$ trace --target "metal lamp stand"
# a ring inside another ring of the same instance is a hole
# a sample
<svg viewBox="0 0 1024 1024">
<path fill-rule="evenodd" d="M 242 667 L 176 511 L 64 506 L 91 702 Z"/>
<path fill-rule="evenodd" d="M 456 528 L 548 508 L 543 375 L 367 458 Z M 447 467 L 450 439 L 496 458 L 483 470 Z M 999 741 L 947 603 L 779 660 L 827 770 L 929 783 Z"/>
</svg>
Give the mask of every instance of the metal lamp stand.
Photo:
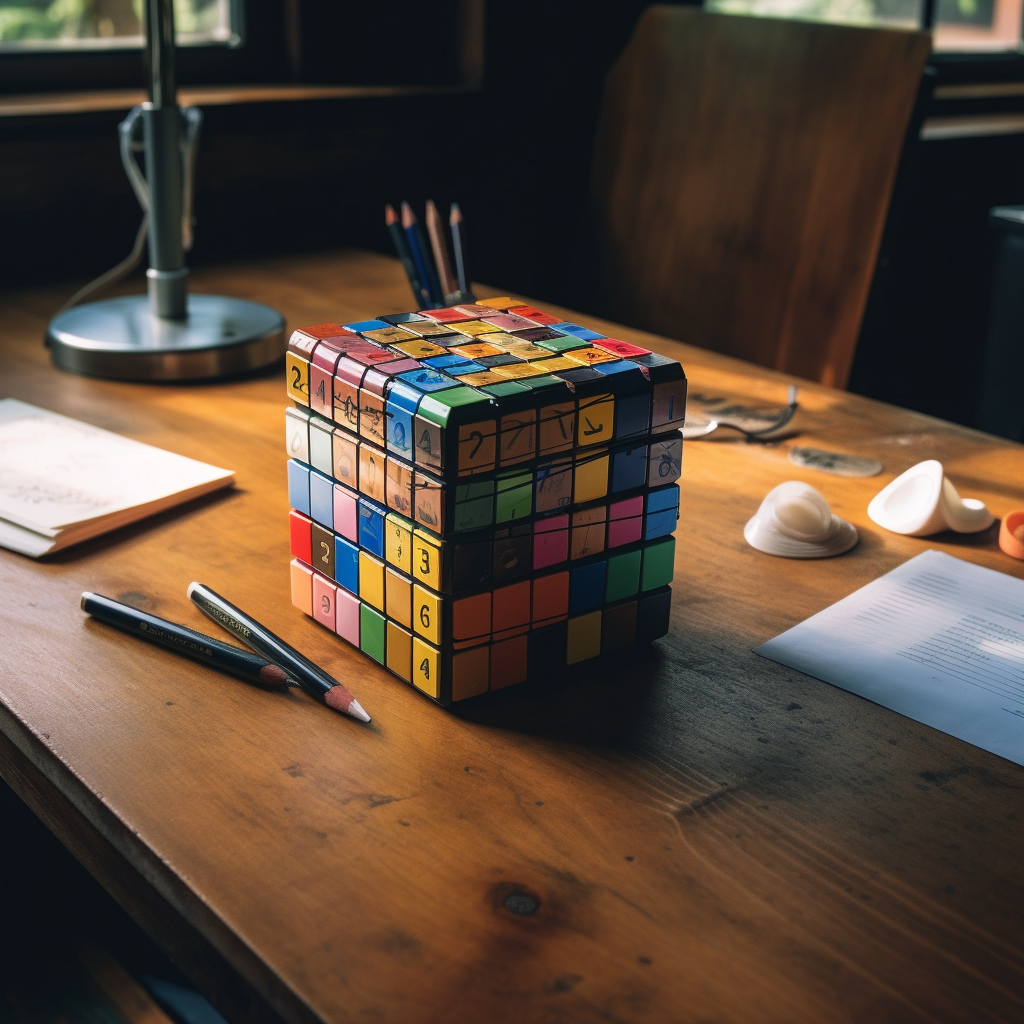
<svg viewBox="0 0 1024 1024">
<path fill-rule="evenodd" d="M 148 218 L 148 293 L 77 305 L 53 317 L 46 338 L 56 366 L 78 374 L 132 380 L 183 380 L 219 377 L 247 372 L 275 362 L 285 350 L 284 320 L 275 309 L 249 301 L 213 295 L 188 295 L 188 271 L 183 253 L 191 244 L 192 171 L 201 113 L 195 108 L 180 109 L 176 101 L 173 12 L 170 0 L 146 0 L 145 21 L 149 101 L 134 109 L 120 127 L 121 156 L 129 179 Z M 146 177 L 139 171 L 133 152 L 142 147 L 145 151 Z M 141 146 L 137 129 L 142 126 Z"/>
</svg>

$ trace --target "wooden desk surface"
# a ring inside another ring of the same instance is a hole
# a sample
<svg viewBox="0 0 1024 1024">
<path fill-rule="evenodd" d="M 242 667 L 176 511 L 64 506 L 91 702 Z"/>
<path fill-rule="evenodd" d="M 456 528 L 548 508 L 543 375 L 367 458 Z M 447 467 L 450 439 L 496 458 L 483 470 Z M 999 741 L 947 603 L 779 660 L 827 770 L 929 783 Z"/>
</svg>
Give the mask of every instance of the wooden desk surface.
<svg viewBox="0 0 1024 1024">
<path fill-rule="evenodd" d="M 922 541 L 885 533 L 867 519 L 866 503 L 886 481 L 923 458 L 940 458 L 963 494 L 982 498 L 998 516 L 1024 504 L 1024 447 L 813 385 L 800 390 L 799 443 L 857 451 L 883 460 L 883 476 L 852 481 L 794 468 L 786 448 L 725 439 L 686 443 L 671 633 L 646 652 L 574 673 L 554 689 L 517 688 L 482 706 L 446 713 L 291 608 L 288 598 L 283 373 L 235 383 L 189 387 L 101 382 L 52 370 L 40 343 L 45 322 L 64 296 L 51 289 L 0 296 L 0 396 L 14 396 L 237 471 L 238 488 L 38 563 L 0 550 L 0 772 L 111 891 L 164 943 L 233 1021 L 657 1022 L 1018 1021 L 1024 1018 L 1024 769 L 857 697 L 754 656 L 750 649 L 930 546 L 1021 577 L 1024 567 L 998 552 L 994 534 Z M 267 695 L 89 621 L 77 607 L 82 589 L 133 597 L 154 613 L 212 631 L 184 594 L 191 579 L 206 582 L 351 683 L 374 722 L 365 728 L 298 695 Z M 250 297 L 278 306 L 291 326 L 333 319 L 348 322 L 410 305 L 398 263 L 373 255 L 343 253 L 196 273 L 196 289 Z M 811 563 L 774 559 L 746 547 L 740 530 L 770 487 L 786 479 L 808 479 L 862 532 L 859 546 L 843 558 Z M 683 360 L 694 391 L 783 403 L 787 379 L 679 344 L 614 330 Z M 533 914 L 512 913 L 505 899 L 520 891 L 540 904 Z"/>
</svg>

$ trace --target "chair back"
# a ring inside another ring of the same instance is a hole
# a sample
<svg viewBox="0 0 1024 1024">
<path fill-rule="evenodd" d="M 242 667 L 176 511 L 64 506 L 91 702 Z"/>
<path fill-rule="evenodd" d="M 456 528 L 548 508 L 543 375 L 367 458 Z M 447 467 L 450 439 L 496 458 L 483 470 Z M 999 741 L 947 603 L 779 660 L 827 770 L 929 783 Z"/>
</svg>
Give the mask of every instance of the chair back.
<svg viewBox="0 0 1024 1024">
<path fill-rule="evenodd" d="M 646 9 L 626 50 L 608 74 L 596 142 L 592 183 L 606 312 L 624 322 L 836 387 L 846 385 L 876 260 L 900 154 L 930 48 L 926 32 L 835 25 L 715 14 L 688 7 L 658 5 Z"/>
</svg>

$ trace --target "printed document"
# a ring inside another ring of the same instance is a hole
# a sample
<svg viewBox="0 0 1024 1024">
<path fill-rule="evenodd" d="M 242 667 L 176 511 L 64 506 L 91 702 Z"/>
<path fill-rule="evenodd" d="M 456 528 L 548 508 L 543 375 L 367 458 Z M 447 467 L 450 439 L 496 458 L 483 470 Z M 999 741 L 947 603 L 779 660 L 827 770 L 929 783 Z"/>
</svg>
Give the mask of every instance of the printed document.
<svg viewBox="0 0 1024 1024">
<path fill-rule="evenodd" d="M 756 649 L 756 653 L 835 685 L 1020 764 L 1024 764 L 1024 581 L 930 549 Z"/>
</svg>

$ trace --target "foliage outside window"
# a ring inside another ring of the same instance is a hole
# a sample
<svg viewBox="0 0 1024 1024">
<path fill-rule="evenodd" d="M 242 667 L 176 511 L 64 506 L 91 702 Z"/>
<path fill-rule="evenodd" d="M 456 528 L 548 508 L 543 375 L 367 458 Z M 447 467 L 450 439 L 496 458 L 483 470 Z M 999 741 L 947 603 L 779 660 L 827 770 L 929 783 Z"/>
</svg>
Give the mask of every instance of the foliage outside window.
<svg viewBox="0 0 1024 1024">
<path fill-rule="evenodd" d="M 69 51 L 140 47 L 142 43 L 142 13 L 144 0 L 0 0 L 0 52 Z M 235 44 L 238 40 L 231 18 L 231 0 L 173 0 L 177 42 L 184 45 L 220 43 Z"/>
</svg>

